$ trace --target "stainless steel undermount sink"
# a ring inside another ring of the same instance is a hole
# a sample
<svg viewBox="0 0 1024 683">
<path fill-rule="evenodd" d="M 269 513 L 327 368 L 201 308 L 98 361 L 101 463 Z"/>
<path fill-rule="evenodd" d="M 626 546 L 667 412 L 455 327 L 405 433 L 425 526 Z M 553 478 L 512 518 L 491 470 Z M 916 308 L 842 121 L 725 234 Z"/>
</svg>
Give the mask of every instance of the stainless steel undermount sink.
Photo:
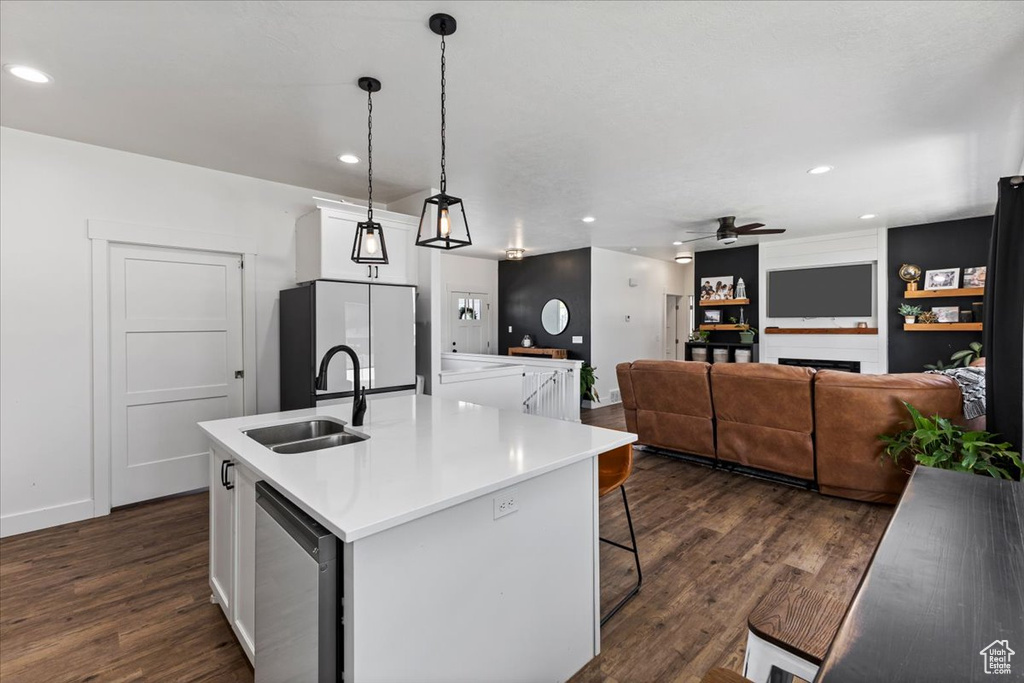
<svg viewBox="0 0 1024 683">
<path fill-rule="evenodd" d="M 368 436 L 352 432 L 346 431 L 343 424 L 331 420 L 321 419 L 309 420 L 246 430 L 242 432 L 252 439 L 276 452 L 284 454 L 300 453 L 356 443 L 367 440 Z"/>
</svg>

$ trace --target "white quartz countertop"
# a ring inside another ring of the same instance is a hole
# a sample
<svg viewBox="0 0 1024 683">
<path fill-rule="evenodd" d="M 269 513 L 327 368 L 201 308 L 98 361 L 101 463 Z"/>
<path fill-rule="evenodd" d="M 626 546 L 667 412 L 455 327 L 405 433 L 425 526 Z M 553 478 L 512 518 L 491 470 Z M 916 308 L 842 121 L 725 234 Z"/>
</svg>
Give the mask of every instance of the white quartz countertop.
<svg viewBox="0 0 1024 683">
<path fill-rule="evenodd" d="M 213 440 L 343 540 L 348 543 L 636 441 L 637 435 L 422 395 L 370 400 L 363 427 L 350 427 L 351 405 L 347 404 L 205 422 L 198 424 Z M 346 424 L 347 429 L 370 436 L 363 442 L 300 454 L 278 454 L 245 435 L 242 430 L 310 419 L 320 416 Z"/>
</svg>

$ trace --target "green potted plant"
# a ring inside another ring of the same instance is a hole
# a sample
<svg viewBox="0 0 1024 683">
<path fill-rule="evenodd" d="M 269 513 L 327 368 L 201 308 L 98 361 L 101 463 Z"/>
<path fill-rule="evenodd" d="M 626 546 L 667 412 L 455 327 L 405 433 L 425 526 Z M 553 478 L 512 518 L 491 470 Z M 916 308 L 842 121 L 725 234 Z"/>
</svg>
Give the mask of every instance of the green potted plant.
<svg viewBox="0 0 1024 683">
<path fill-rule="evenodd" d="M 880 435 L 879 439 L 886 443 L 883 458 L 889 458 L 909 472 L 905 458 L 910 458 L 919 465 L 957 471 L 986 474 L 995 478 L 1020 480 L 1024 469 L 1019 453 L 1010 450 L 1011 444 L 1007 442 L 997 442 L 997 435 L 984 431 L 971 431 L 954 424 L 950 420 L 937 416 L 926 418 L 911 404 L 903 402 L 911 416 L 912 422 L 911 427 L 894 435 Z"/>
<path fill-rule="evenodd" d="M 915 320 L 921 313 L 921 309 L 919 306 L 907 304 L 901 304 L 898 309 L 898 314 L 904 317 L 905 323 L 909 324 L 913 324 Z"/>
<path fill-rule="evenodd" d="M 750 326 L 747 330 L 741 330 L 739 333 L 740 338 L 740 342 L 744 344 L 753 344 L 755 334 L 759 332 L 757 329 Z"/>
<path fill-rule="evenodd" d="M 983 345 L 979 342 L 971 342 L 968 349 L 963 349 L 952 354 L 951 359 L 952 363 L 951 367 L 956 367 L 960 365 L 966 367 L 982 356 Z"/>
<path fill-rule="evenodd" d="M 595 372 L 596 369 L 592 366 L 588 362 L 584 361 L 581 368 L 580 375 L 580 390 L 581 402 L 586 401 L 597 404 L 600 400 L 595 384 L 597 378 Z"/>
</svg>

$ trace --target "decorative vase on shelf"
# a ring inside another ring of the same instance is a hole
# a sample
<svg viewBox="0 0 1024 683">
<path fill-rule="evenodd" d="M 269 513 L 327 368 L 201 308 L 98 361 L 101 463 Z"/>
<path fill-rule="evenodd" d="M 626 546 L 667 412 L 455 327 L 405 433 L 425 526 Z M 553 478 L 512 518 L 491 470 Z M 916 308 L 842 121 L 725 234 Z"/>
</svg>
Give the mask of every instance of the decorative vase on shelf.
<svg viewBox="0 0 1024 683">
<path fill-rule="evenodd" d="M 747 297 L 746 292 L 745 283 L 742 277 L 740 277 L 737 282 L 735 290 L 735 299 L 744 299 Z"/>
<path fill-rule="evenodd" d="M 521 341 L 521 346 L 525 348 L 529 348 L 533 347 L 534 343 L 531 335 L 525 334 Z"/>
<path fill-rule="evenodd" d="M 912 316 L 904 316 L 905 322 L 907 324 L 914 324 L 915 320 L 915 316 L 910 315 Z"/>
</svg>

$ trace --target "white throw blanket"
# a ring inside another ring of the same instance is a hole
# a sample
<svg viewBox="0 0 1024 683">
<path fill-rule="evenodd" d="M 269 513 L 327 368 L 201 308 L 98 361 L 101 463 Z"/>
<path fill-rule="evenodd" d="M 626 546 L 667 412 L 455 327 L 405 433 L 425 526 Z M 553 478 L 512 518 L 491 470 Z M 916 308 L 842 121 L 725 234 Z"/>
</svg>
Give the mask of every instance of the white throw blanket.
<svg viewBox="0 0 1024 683">
<path fill-rule="evenodd" d="M 986 403 L 985 366 L 962 367 L 939 370 L 927 371 L 933 374 L 942 374 L 950 377 L 957 382 L 961 390 L 963 398 L 963 414 L 969 420 L 986 415 Z"/>
</svg>

